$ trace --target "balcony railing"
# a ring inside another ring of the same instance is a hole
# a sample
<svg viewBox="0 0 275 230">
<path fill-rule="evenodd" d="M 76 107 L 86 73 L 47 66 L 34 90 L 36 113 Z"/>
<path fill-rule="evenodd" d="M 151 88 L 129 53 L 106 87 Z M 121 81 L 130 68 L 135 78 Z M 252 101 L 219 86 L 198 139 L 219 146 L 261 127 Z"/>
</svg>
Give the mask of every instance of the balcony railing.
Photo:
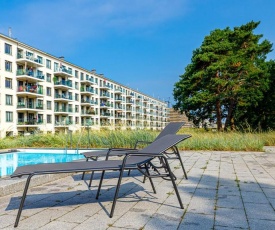
<svg viewBox="0 0 275 230">
<path fill-rule="evenodd" d="M 46 77 L 42 74 L 39 74 L 31 70 L 26 70 L 20 69 L 16 71 L 16 75 L 19 76 L 25 76 L 23 75 L 35 78 L 40 80 L 44 80 L 45 78 Z"/>
<path fill-rule="evenodd" d="M 39 64 L 43 65 L 43 59 L 41 59 L 37 58 L 32 55 L 28 55 L 20 53 L 17 54 L 17 59 L 25 59 L 29 60 L 33 62 L 39 63 Z"/>
<path fill-rule="evenodd" d="M 34 119 L 18 119 L 17 125 L 39 125 L 44 124 L 44 121 L 39 119 L 38 120 Z"/>
<path fill-rule="evenodd" d="M 55 94 L 55 97 L 53 98 L 58 99 L 60 98 L 61 99 L 73 100 L 73 99 L 72 95 L 60 94 Z"/>
<path fill-rule="evenodd" d="M 59 85 L 70 87 L 72 88 L 73 86 L 72 87 L 72 82 L 70 81 L 57 81 L 53 83 L 55 84 L 54 85 L 58 86 Z"/>
</svg>

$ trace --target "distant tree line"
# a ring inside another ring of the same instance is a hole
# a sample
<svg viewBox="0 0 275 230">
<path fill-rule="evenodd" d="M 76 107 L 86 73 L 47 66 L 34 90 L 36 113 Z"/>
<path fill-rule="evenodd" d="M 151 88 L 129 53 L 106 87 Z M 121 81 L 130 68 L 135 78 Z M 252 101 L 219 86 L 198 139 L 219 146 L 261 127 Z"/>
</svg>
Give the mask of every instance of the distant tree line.
<svg viewBox="0 0 275 230">
<path fill-rule="evenodd" d="M 174 109 L 184 112 L 196 126 L 206 121 L 216 123 L 218 131 L 241 129 L 248 126 L 256 130 L 267 130 L 275 128 L 275 64 L 274 60 L 266 61 L 266 55 L 272 51 L 272 44 L 267 40 L 263 40 L 263 35 L 254 34 L 253 32 L 261 22 L 251 22 L 233 29 L 228 28 L 215 30 L 205 37 L 201 46 L 193 51 L 193 55 L 190 64 L 185 68 L 185 72 L 176 83 L 173 91 L 175 102 Z"/>
</svg>

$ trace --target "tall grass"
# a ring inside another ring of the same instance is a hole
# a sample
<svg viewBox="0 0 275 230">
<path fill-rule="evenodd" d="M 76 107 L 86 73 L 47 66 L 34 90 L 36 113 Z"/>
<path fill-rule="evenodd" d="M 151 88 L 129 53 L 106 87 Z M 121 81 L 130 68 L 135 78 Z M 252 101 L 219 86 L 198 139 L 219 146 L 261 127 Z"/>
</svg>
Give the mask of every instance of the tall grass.
<svg viewBox="0 0 275 230">
<path fill-rule="evenodd" d="M 122 147 L 133 147 L 137 140 L 152 141 L 159 133 L 159 131 L 138 130 L 114 130 L 88 131 L 87 130 L 70 135 L 65 133 L 53 134 L 38 134 L 30 136 L 19 136 L 15 138 L 9 137 L 0 140 L 0 149 L 23 148 L 35 147 L 38 148 L 97 148 Z M 250 132 L 246 133 L 236 132 L 221 133 L 208 131 L 208 132 L 197 129 L 190 129 L 184 128 L 179 131 L 179 134 L 189 134 L 193 136 L 179 145 L 180 150 L 209 150 L 232 151 L 263 151 L 263 146 L 275 146 L 275 132 L 257 133 Z"/>
</svg>

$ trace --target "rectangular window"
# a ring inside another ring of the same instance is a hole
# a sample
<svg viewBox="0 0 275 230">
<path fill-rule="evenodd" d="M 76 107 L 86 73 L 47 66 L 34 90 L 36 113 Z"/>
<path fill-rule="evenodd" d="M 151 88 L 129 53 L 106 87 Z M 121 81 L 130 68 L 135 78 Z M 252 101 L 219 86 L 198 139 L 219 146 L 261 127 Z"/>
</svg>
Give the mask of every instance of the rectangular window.
<svg viewBox="0 0 275 230">
<path fill-rule="evenodd" d="M 52 79 L 51 74 L 47 73 L 46 76 L 46 80 L 47 82 L 51 82 L 51 77 Z"/>
<path fill-rule="evenodd" d="M 75 94 L 75 101 L 79 101 L 79 94 Z"/>
<path fill-rule="evenodd" d="M 84 80 L 84 74 L 82 73 L 80 73 L 80 79 L 83 80 Z"/>
<path fill-rule="evenodd" d="M 58 63 L 54 62 L 54 72 L 58 72 L 59 70 L 58 71 L 59 67 L 58 69 Z"/>
<path fill-rule="evenodd" d="M 52 102 L 51 101 L 47 101 L 47 110 L 51 110 L 52 108 Z"/>
<path fill-rule="evenodd" d="M 46 68 L 51 69 L 51 60 L 46 59 Z"/>
<path fill-rule="evenodd" d="M 77 89 L 78 91 L 79 87 L 79 83 L 77 82 L 75 82 L 75 89 Z"/>
<path fill-rule="evenodd" d="M 75 111 L 76 113 L 79 112 L 79 106 L 77 104 L 75 107 Z"/>
<path fill-rule="evenodd" d="M 75 117 L 75 123 L 78 124 L 79 124 L 79 117 Z"/>
<path fill-rule="evenodd" d="M 12 105 L 13 103 L 12 99 L 12 95 L 6 95 L 6 105 Z"/>
<path fill-rule="evenodd" d="M 6 111 L 6 122 L 13 122 L 13 112 Z"/>
<path fill-rule="evenodd" d="M 78 78 L 79 77 L 78 72 L 79 71 L 75 70 L 75 78 Z"/>
<path fill-rule="evenodd" d="M 47 123 L 52 123 L 52 116 L 51 115 L 47 115 Z"/>
<path fill-rule="evenodd" d="M 37 56 L 37 62 L 41 64 L 43 64 L 43 58 L 41 56 Z"/>
<path fill-rule="evenodd" d="M 43 75 L 43 72 L 39 70 L 37 70 L 37 77 L 41 79 L 42 79 Z"/>
<path fill-rule="evenodd" d="M 5 81 L 5 87 L 8 88 L 12 89 L 12 79 L 8 78 L 6 78 Z"/>
<path fill-rule="evenodd" d="M 47 96 L 51 96 L 51 89 L 52 88 L 48 87 L 46 89 L 46 94 Z"/>
<path fill-rule="evenodd" d="M 6 43 L 5 44 L 5 54 L 9 54 L 12 55 L 12 46 Z"/>
<path fill-rule="evenodd" d="M 12 72 L 12 62 L 6 61 L 5 62 L 5 70 L 9 72 Z"/>
</svg>

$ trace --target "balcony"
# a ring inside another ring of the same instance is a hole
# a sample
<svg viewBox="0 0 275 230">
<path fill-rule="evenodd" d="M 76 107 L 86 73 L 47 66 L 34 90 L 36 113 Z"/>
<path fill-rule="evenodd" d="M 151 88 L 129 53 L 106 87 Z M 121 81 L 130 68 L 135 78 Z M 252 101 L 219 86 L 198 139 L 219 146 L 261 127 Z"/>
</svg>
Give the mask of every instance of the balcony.
<svg viewBox="0 0 275 230">
<path fill-rule="evenodd" d="M 121 111 L 123 110 L 122 106 L 117 106 L 116 105 L 115 110 L 120 111 Z"/>
<path fill-rule="evenodd" d="M 19 64 L 25 65 L 27 63 L 28 66 L 33 67 L 43 67 L 44 63 L 43 65 L 43 59 L 40 59 L 33 56 L 20 53 L 17 54 L 17 58 L 16 62 Z"/>
<path fill-rule="evenodd" d="M 81 99 L 81 105 L 85 105 L 83 106 L 87 105 L 88 106 L 95 103 L 90 99 Z"/>
<path fill-rule="evenodd" d="M 81 112 L 81 116 L 93 116 L 97 115 L 96 111 L 90 110 L 82 110 Z"/>
<path fill-rule="evenodd" d="M 100 98 L 109 98 L 110 97 L 110 93 L 108 92 L 104 92 L 106 93 L 101 93 L 100 96 Z"/>
<path fill-rule="evenodd" d="M 71 81 L 68 81 L 64 80 L 62 81 L 55 81 L 54 83 L 54 87 L 55 89 L 59 89 L 64 90 L 73 89 L 73 86 Z"/>
<path fill-rule="evenodd" d="M 133 104 L 135 102 L 132 100 L 126 100 L 126 104 Z"/>
<path fill-rule="evenodd" d="M 26 127 L 30 126 L 33 127 L 37 126 L 42 125 L 45 123 L 43 120 L 40 120 L 36 121 L 36 119 L 18 119 L 17 126 L 22 127 Z"/>
<path fill-rule="evenodd" d="M 107 103 L 102 102 L 101 104 L 100 102 L 100 107 L 107 107 L 105 108 L 111 107 L 111 105 L 108 101 Z"/>
<path fill-rule="evenodd" d="M 117 102 L 121 102 L 122 101 L 122 97 L 115 97 L 115 101 Z"/>
<path fill-rule="evenodd" d="M 91 88 L 88 87 L 84 88 L 86 87 L 81 87 L 80 91 L 81 93 L 81 95 L 94 95 L 95 93 L 95 91 Z"/>
<path fill-rule="evenodd" d="M 17 105 L 17 111 L 30 111 L 28 110 L 35 111 L 40 111 L 44 109 L 42 104 L 28 103 L 23 102 L 19 102 Z"/>
<path fill-rule="evenodd" d="M 65 94 L 55 94 L 54 101 L 63 101 L 67 102 L 68 101 L 72 101 L 73 99 L 71 95 Z"/>
<path fill-rule="evenodd" d="M 115 94 L 122 94 L 123 92 L 121 88 L 116 88 L 115 90 Z"/>
<path fill-rule="evenodd" d="M 31 70 L 27 70 L 19 69 L 18 71 L 17 69 L 16 75 L 17 80 L 26 81 L 30 82 L 28 83 L 34 82 L 32 83 L 37 82 L 43 82 L 45 79 L 44 75 L 42 75 L 38 74 Z"/>
<path fill-rule="evenodd" d="M 104 84 L 106 83 L 100 85 L 100 89 L 110 90 L 109 89 L 111 88 L 110 84 Z"/>
<path fill-rule="evenodd" d="M 85 77 L 87 78 L 81 78 L 81 83 L 84 83 L 90 85 L 96 85 L 96 84 L 92 78 Z"/>
<path fill-rule="evenodd" d="M 43 89 L 42 87 L 38 85 L 39 86 L 35 85 L 27 85 L 25 86 L 19 86 L 17 90 L 17 96 L 21 96 L 22 97 L 26 96 L 30 98 L 34 98 L 41 97 L 45 96 L 43 94 Z"/>
<path fill-rule="evenodd" d="M 56 114 L 65 115 L 69 114 L 73 112 L 73 109 L 69 108 L 68 109 L 64 108 L 56 108 L 54 111 Z"/>
<path fill-rule="evenodd" d="M 65 121 L 56 121 L 55 123 L 55 127 L 66 127 L 70 125 L 73 125 L 73 122 L 71 121 L 67 121 L 63 120 Z"/>
<path fill-rule="evenodd" d="M 56 68 L 54 71 L 54 75 L 64 77 L 73 77 L 72 72 L 73 71 L 64 67 L 59 67 L 61 68 Z"/>
<path fill-rule="evenodd" d="M 111 114 L 107 112 L 103 112 L 99 115 L 102 117 L 110 117 L 111 115 Z"/>
</svg>

